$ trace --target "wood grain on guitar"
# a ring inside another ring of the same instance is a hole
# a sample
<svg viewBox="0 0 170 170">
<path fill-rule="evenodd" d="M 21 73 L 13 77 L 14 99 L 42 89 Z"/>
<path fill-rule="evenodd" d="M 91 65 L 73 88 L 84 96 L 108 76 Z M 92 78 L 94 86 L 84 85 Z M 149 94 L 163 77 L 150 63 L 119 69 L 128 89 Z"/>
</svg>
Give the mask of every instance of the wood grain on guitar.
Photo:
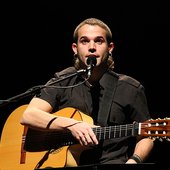
<svg viewBox="0 0 170 170">
<path fill-rule="evenodd" d="M 19 170 L 32 170 L 39 167 L 44 168 L 48 167 L 55 168 L 59 167 L 78 166 L 78 162 L 82 151 L 89 148 L 87 147 L 81 147 L 69 131 L 65 132 L 59 132 L 47 133 L 33 130 L 29 129 L 26 132 L 25 129 L 20 123 L 20 119 L 23 112 L 26 109 L 27 105 L 22 105 L 14 110 L 9 116 L 7 120 L 2 131 L 0 145 L 0 170 L 13 170 L 11 169 Z M 132 124 L 119 125 L 106 127 L 99 127 L 93 128 L 93 130 L 99 140 L 111 139 L 112 138 L 117 138 L 125 136 L 136 136 L 138 135 L 148 137 L 153 139 L 164 140 L 164 139 L 169 141 L 170 137 L 170 118 L 166 118 L 162 119 L 149 120 L 144 122 L 135 122 Z M 65 108 L 53 114 L 61 116 L 72 118 L 79 120 L 85 121 L 93 125 L 93 119 L 80 111 L 74 108 Z"/>
</svg>

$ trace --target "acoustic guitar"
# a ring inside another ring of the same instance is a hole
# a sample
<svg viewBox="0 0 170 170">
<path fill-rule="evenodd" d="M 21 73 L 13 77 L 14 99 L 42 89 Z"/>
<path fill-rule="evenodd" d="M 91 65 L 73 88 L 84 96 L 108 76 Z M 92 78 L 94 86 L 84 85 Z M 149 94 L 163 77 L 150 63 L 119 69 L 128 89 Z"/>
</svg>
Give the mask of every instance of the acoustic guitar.
<svg viewBox="0 0 170 170">
<path fill-rule="evenodd" d="M 30 129 L 25 126 L 23 126 L 19 123 L 22 113 L 26 109 L 27 105 L 22 105 L 14 110 L 9 116 L 4 125 L 1 136 L 0 147 L 0 170 L 31 170 L 41 168 L 54 168 L 71 167 L 78 166 L 80 156 L 83 150 L 90 148 L 87 147 L 82 147 L 72 135 L 69 131 L 61 132 L 57 131 L 48 133 L 47 132 L 37 131 Z M 136 136 L 138 135 L 155 139 L 163 140 L 164 139 L 169 141 L 170 137 L 170 118 L 166 118 L 162 119 L 152 119 L 141 123 L 135 122 L 132 124 L 119 125 L 104 127 L 98 127 L 92 128 L 97 137 L 99 141 L 108 139 L 115 138 L 130 136 Z M 93 124 L 93 119 L 89 116 L 83 113 L 75 108 L 68 107 L 60 110 L 53 114 L 60 116 L 63 116 L 86 122 Z"/>
</svg>

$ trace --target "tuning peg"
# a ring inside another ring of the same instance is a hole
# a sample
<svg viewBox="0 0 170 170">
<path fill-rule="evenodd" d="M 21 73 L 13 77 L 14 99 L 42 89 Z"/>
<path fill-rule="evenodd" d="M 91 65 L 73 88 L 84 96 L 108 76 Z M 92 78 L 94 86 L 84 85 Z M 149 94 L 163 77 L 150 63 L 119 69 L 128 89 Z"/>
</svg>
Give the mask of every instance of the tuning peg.
<svg viewBox="0 0 170 170">
<path fill-rule="evenodd" d="M 156 137 L 148 137 L 154 141 L 156 140 Z"/>
<path fill-rule="evenodd" d="M 163 139 L 161 138 L 158 139 L 160 140 L 158 141 L 163 142 Z"/>
<path fill-rule="evenodd" d="M 156 138 L 155 136 L 155 139 L 161 141 L 162 143 L 163 139 L 157 136 Z"/>
<path fill-rule="evenodd" d="M 167 141 L 170 142 L 170 138 L 166 138 Z"/>
</svg>

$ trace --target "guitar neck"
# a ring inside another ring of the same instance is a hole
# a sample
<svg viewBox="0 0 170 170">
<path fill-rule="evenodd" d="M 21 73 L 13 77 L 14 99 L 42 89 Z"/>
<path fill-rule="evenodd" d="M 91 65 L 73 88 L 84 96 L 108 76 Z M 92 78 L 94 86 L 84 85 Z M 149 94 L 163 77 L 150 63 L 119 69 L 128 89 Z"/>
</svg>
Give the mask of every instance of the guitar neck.
<svg viewBox="0 0 170 170">
<path fill-rule="evenodd" d="M 113 138 L 117 138 L 129 136 L 134 136 L 138 135 L 139 125 L 139 123 L 135 122 L 134 124 L 118 125 L 111 126 L 105 127 L 99 127 L 93 128 L 93 130 L 99 141 L 100 140 L 110 139 Z"/>
<path fill-rule="evenodd" d="M 79 142 L 75 139 L 70 131 L 58 132 L 50 132 L 46 133 L 42 132 L 41 133 L 37 131 L 30 129 L 29 129 L 27 133 L 27 135 L 25 143 L 25 150 L 30 151 L 37 151 L 46 150 L 52 148 L 58 148 L 62 146 L 64 146 L 76 144 Z M 93 128 L 93 130 L 99 141 L 113 138 L 117 138 L 129 136 L 134 136 L 138 134 L 138 129 L 139 123 L 135 123 L 133 124 L 119 125 L 104 127 L 97 127 Z M 43 145 L 40 145 L 40 143 L 43 143 Z"/>
</svg>

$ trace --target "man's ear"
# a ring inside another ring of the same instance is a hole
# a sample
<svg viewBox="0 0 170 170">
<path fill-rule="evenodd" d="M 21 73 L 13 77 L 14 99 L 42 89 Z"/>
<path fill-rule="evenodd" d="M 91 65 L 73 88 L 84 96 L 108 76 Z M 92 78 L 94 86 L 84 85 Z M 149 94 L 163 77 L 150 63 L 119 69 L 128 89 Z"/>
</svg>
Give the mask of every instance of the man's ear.
<svg viewBox="0 0 170 170">
<path fill-rule="evenodd" d="M 77 44 L 76 43 L 72 43 L 72 49 L 74 53 L 74 55 L 77 55 Z"/>
<path fill-rule="evenodd" d="M 111 42 L 108 47 L 109 49 L 109 53 L 113 53 L 112 52 L 115 46 L 113 42 Z"/>
</svg>

